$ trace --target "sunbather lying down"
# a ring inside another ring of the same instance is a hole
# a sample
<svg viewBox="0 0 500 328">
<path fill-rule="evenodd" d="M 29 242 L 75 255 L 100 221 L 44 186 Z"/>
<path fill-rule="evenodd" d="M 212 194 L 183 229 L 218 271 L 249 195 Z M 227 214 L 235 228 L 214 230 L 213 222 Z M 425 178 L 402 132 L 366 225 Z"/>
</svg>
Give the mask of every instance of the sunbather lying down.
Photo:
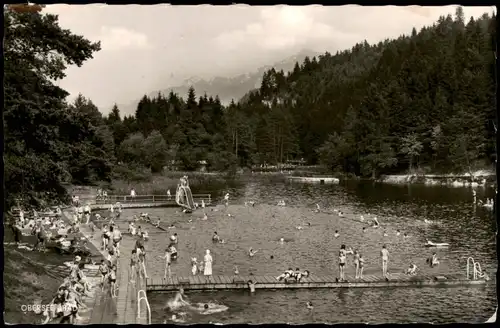
<svg viewBox="0 0 500 328">
<path fill-rule="evenodd" d="M 284 280 L 286 282 L 290 279 L 291 279 L 296 282 L 301 282 L 299 281 L 303 278 L 307 278 L 310 274 L 308 270 L 303 271 L 302 273 L 298 267 L 294 272 L 292 268 L 287 269 L 284 273 L 277 277 L 275 278 L 279 281 L 280 281 Z"/>
</svg>

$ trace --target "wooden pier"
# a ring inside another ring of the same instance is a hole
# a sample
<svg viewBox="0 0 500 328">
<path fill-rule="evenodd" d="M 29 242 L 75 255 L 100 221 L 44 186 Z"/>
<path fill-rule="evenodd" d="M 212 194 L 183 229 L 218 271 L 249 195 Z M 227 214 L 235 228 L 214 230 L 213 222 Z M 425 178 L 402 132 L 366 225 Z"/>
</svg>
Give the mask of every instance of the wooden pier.
<svg viewBox="0 0 500 328">
<path fill-rule="evenodd" d="M 173 291 L 183 287 L 184 290 L 213 290 L 246 289 L 250 288 L 247 283 L 251 279 L 255 284 L 255 289 L 297 289 L 320 288 L 364 288 L 387 287 L 432 287 L 470 285 L 483 285 L 487 283 L 487 280 L 477 280 L 467 279 L 465 275 L 461 274 L 452 274 L 435 276 L 433 275 L 425 275 L 409 276 L 402 273 L 390 274 L 388 279 L 381 276 L 370 275 L 366 275 L 361 279 L 355 279 L 351 276 L 346 276 L 346 282 L 338 282 L 335 276 L 311 276 L 307 278 L 303 278 L 300 282 L 288 282 L 278 281 L 276 277 L 268 276 L 212 276 L 210 282 L 203 276 L 173 277 L 171 281 L 160 278 L 151 278 L 146 280 L 146 288 L 148 292 L 159 291 Z"/>
<path fill-rule="evenodd" d="M 93 210 L 105 210 L 109 209 L 111 205 L 115 205 L 120 202 L 122 209 L 145 208 L 166 207 L 179 207 L 175 199 L 175 195 L 142 195 L 134 197 L 127 195 L 112 195 L 104 199 L 98 199 L 94 196 L 90 197 L 83 197 L 79 199 L 83 205 L 88 203 Z M 193 194 L 193 201 L 201 206 L 202 200 L 206 206 L 210 206 L 212 203 L 210 194 Z"/>
</svg>

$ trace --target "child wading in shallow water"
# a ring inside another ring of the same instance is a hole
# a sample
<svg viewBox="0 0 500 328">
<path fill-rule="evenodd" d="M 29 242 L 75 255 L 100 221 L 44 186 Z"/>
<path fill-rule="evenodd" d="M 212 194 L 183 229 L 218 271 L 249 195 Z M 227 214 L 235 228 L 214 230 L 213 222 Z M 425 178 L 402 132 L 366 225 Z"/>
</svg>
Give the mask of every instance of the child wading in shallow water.
<svg viewBox="0 0 500 328">
<path fill-rule="evenodd" d="M 360 259 L 360 255 L 358 251 L 356 250 L 354 253 L 354 261 L 355 271 L 355 279 L 359 279 L 360 264 L 359 259 Z"/>
<path fill-rule="evenodd" d="M 383 245 L 381 252 L 382 262 L 382 266 L 383 276 L 386 277 L 387 277 L 387 269 L 389 253 L 387 249 L 386 250 L 386 245 Z"/>
<path fill-rule="evenodd" d="M 359 278 L 362 279 L 363 277 L 364 260 L 364 259 L 360 253 L 359 256 Z"/>
<path fill-rule="evenodd" d="M 196 258 L 192 258 L 191 263 L 192 271 L 192 275 L 194 276 L 198 273 L 197 260 Z"/>
</svg>

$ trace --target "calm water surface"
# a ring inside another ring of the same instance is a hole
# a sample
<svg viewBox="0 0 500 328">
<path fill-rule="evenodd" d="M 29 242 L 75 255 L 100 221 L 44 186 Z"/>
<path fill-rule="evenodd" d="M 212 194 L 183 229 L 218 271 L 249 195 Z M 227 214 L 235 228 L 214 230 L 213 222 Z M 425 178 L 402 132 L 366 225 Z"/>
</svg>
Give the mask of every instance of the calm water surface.
<svg viewBox="0 0 500 328">
<path fill-rule="evenodd" d="M 208 209 L 209 220 L 201 221 L 201 210 L 190 214 L 179 213 L 178 209 L 148 209 L 149 216 L 161 218 L 163 226 L 176 225 L 166 233 L 144 223 L 151 237 L 147 243 L 149 276 L 163 277 L 163 262 L 159 258 L 168 244 L 168 237 L 176 231 L 179 236 L 179 259 L 172 267 L 173 275 L 190 276 L 190 258 L 195 257 L 201 260 L 206 249 L 210 249 L 214 260 L 213 269 L 214 274 L 232 275 L 236 264 L 241 275 L 278 275 L 289 267 L 307 269 L 318 275 L 338 274 L 337 256 L 341 243 L 358 250 L 365 256 L 365 274 L 380 274 L 380 249 L 384 243 L 390 252 L 389 272 L 402 272 L 412 261 L 425 273 L 465 273 L 467 256 L 473 256 L 493 279 L 497 269 L 496 250 L 496 221 L 491 211 L 472 205 L 472 193 L 470 189 L 432 186 L 401 186 L 356 182 L 334 185 L 304 184 L 258 178 L 218 190 L 193 190 L 194 193 L 210 192 L 219 201 L 225 192 L 230 192 L 231 197 L 229 209 L 217 206 L 218 212 Z M 245 291 L 203 292 L 186 292 L 192 302 L 218 302 L 230 307 L 227 311 L 216 314 L 190 317 L 187 322 L 253 323 L 362 322 L 380 323 L 397 322 L 431 322 L 438 323 L 461 322 L 483 322 L 492 315 L 497 305 L 495 284 L 477 287 L 424 288 L 378 288 L 257 291 L 254 296 Z M 150 293 L 148 297 L 152 307 L 154 322 L 162 322 L 165 316 L 162 308 L 172 295 L 167 293 Z M 449 243 L 451 247 L 436 250 L 441 263 L 438 268 L 432 269 L 425 265 L 425 260 L 434 250 L 424 247 L 426 240 Z M 368 228 L 358 220 L 361 214 L 366 218 L 376 216 L 381 224 L 379 229 Z M 126 230 L 126 220 L 142 210 L 125 210 L 122 216 L 121 228 Z M 227 244 L 212 244 L 211 237 L 215 230 Z M 493 197 L 494 191 L 478 189 L 478 198 Z M 258 203 L 252 208 L 244 207 L 244 200 L 254 200 Z M 249 247 L 260 250 L 253 258 L 247 257 Z M 353 275 L 352 259 L 348 259 L 347 275 Z M 316 203 L 320 204 L 324 213 L 312 213 Z M 308 300 L 313 302 L 315 310 L 309 311 L 305 305 Z M 343 211 L 346 216 L 342 218 L 334 213 L 334 209 Z M 295 228 L 307 222 L 312 225 L 301 230 Z M 275 206 L 282 199 L 288 203 L 286 207 Z M 339 231 L 340 237 L 334 238 L 335 229 Z M 410 236 L 405 240 L 402 236 L 404 231 Z M 425 224 L 424 219 L 432 220 L 432 224 Z M 286 239 L 284 244 L 279 243 L 280 238 Z M 396 235 L 399 228 L 401 236 Z"/>
</svg>

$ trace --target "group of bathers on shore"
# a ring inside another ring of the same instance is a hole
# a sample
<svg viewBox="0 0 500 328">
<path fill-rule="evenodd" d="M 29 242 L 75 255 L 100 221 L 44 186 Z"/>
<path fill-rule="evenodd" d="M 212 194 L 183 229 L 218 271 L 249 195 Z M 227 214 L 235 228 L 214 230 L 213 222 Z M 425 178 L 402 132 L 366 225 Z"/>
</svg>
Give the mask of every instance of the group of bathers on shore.
<svg viewBox="0 0 500 328">
<path fill-rule="evenodd" d="M 43 216 L 39 215 L 38 211 L 34 210 L 28 215 L 22 208 L 11 209 L 10 224 L 14 237 L 14 242 L 20 247 L 30 250 L 44 251 L 52 249 L 62 254 L 70 254 L 82 256 L 88 256 L 90 253 L 85 241 L 73 235 L 79 232 L 79 222 L 73 222 L 67 225 L 61 218 L 62 212 L 60 207 L 56 207 L 55 210 L 49 209 L 45 210 Z M 32 248 L 21 244 L 23 234 L 35 236 L 34 244 Z"/>
<path fill-rule="evenodd" d="M 60 319 L 60 323 L 67 323 L 74 324 L 76 320 L 80 318 L 78 314 L 80 309 L 85 309 L 86 307 L 82 300 L 82 296 L 88 296 L 91 289 L 93 287 L 83 272 L 84 264 L 80 256 L 76 256 L 73 262 L 68 264 L 71 269 L 70 273 L 59 287 L 55 296 L 42 313 L 45 317 L 43 324 L 45 324 L 55 320 Z"/>
</svg>

